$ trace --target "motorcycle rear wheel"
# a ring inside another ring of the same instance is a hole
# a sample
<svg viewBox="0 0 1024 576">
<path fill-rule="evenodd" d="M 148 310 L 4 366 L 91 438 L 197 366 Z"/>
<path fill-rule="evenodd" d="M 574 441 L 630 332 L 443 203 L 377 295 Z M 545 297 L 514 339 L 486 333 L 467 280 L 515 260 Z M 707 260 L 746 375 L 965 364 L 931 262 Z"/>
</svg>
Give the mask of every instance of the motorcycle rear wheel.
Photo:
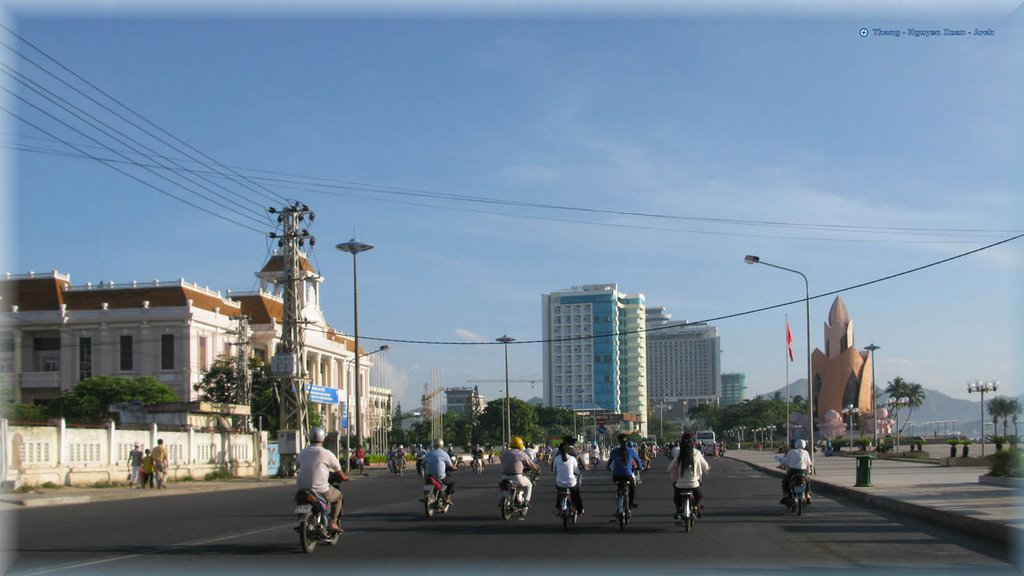
<svg viewBox="0 0 1024 576">
<path fill-rule="evenodd" d="M 301 521 L 298 529 L 301 547 L 305 553 L 313 553 L 320 538 L 319 530 L 312 521 L 312 515 L 307 515 L 305 519 Z"/>
<path fill-rule="evenodd" d="M 506 521 L 510 519 L 513 513 L 513 508 L 512 503 L 508 496 L 504 496 L 499 502 L 499 506 L 502 518 Z"/>
<path fill-rule="evenodd" d="M 800 516 L 802 515 L 804 504 L 804 500 L 801 496 L 801 498 L 797 499 L 796 510 L 797 515 Z"/>
</svg>

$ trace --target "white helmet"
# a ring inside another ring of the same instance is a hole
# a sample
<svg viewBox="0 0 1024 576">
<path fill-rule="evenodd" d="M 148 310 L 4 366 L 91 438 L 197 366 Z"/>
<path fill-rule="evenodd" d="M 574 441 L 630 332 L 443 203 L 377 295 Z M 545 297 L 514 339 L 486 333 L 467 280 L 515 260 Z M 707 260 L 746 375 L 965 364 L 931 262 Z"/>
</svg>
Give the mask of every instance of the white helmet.
<svg viewBox="0 0 1024 576">
<path fill-rule="evenodd" d="M 797 449 L 802 450 L 806 448 L 806 441 L 802 439 L 799 439 L 794 442 L 794 447 Z"/>
<path fill-rule="evenodd" d="M 326 437 L 326 432 L 322 428 L 318 427 L 314 427 L 310 429 L 310 443 L 323 443 Z"/>
<path fill-rule="evenodd" d="M 433 441 L 433 447 L 436 448 L 442 448 L 444 447 L 444 443 L 443 439 L 439 438 L 438 438 Z"/>
</svg>

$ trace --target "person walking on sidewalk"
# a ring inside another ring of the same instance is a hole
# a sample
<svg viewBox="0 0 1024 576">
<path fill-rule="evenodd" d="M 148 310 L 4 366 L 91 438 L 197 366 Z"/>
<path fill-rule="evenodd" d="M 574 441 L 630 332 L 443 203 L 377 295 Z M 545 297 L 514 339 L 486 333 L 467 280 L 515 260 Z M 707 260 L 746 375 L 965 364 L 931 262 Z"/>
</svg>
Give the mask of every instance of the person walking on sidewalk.
<svg viewBox="0 0 1024 576">
<path fill-rule="evenodd" d="M 156 488 L 161 489 L 166 487 L 165 480 L 168 467 L 168 451 L 164 444 L 163 439 L 158 439 L 157 446 L 152 449 L 151 454 L 153 460 Z"/>
<path fill-rule="evenodd" d="M 141 488 L 153 488 L 154 472 L 154 463 L 150 449 L 145 449 L 142 461 L 142 466 L 141 473 L 142 471 Z"/>
<path fill-rule="evenodd" d="M 129 485 L 133 487 L 142 488 L 142 480 L 141 476 L 142 462 L 144 455 L 141 442 L 136 441 L 132 449 L 129 454 L 128 463 L 130 470 L 130 474 L 128 479 Z"/>
</svg>

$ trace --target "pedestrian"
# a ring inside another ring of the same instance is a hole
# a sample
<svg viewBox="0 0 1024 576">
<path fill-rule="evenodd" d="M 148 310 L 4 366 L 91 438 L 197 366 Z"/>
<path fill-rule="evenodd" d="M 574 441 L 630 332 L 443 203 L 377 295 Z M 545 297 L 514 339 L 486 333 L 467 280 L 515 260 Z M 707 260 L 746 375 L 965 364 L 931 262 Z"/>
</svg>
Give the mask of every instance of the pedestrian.
<svg viewBox="0 0 1024 576">
<path fill-rule="evenodd" d="M 141 442 L 136 441 L 133 446 L 133 450 L 130 451 L 128 461 L 130 472 L 128 479 L 129 485 L 138 488 L 142 488 L 141 474 L 142 462 L 144 455 Z"/>
<path fill-rule="evenodd" d="M 152 449 L 151 454 L 153 458 L 153 463 L 156 485 L 157 489 L 161 489 L 166 487 L 165 479 L 168 467 L 168 453 L 167 449 L 164 445 L 163 439 L 158 439 L 157 446 Z"/>
<path fill-rule="evenodd" d="M 142 466 L 141 470 L 142 474 L 142 488 L 153 488 L 154 472 L 154 463 L 150 449 L 145 449 L 142 461 Z"/>
</svg>

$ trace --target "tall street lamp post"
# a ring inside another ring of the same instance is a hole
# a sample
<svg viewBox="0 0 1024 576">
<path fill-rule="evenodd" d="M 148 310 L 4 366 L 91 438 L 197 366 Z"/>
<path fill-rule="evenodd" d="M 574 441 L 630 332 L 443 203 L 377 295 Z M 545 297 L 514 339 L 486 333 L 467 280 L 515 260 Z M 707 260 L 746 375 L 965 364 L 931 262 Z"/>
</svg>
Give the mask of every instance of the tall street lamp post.
<svg viewBox="0 0 1024 576">
<path fill-rule="evenodd" d="M 871 406 L 873 429 L 873 446 L 877 448 L 878 444 L 877 415 L 877 403 L 875 393 L 875 363 L 874 354 L 877 349 L 880 349 L 880 347 L 872 343 L 864 349 L 868 351 L 869 350 L 872 368 L 872 377 L 871 394 L 872 408 Z"/>
<path fill-rule="evenodd" d="M 354 424 L 357 437 L 357 443 L 361 443 L 362 427 L 361 429 L 362 395 L 360 377 L 360 365 L 358 299 L 358 283 L 357 264 L 358 254 L 373 249 L 373 245 L 361 242 L 353 238 L 349 242 L 337 244 L 336 248 L 340 251 L 353 254 L 353 290 L 354 312 L 354 343 L 355 365 L 355 384 L 356 406 Z"/>
<path fill-rule="evenodd" d="M 852 404 L 850 404 L 844 409 L 844 413 L 849 416 L 850 428 L 850 451 L 853 452 L 854 442 L 854 417 L 860 414 L 859 408 Z"/>
<path fill-rule="evenodd" d="M 984 394 L 987 392 L 994 392 L 998 389 L 999 381 L 993 381 L 987 382 L 985 381 L 967 382 L 967 390 L 969 393 L 980 392 L 981 396 L 981 442 L 982 456 L 984 459 L 985 453 L 985 425 Z M 995 434 L 995 429 L 993 433 Z"/>
<path fill-rule="evenodd" d="M 505 370 L 505 415 L 504 413 L 505 426 L 503 430 L 503 436 L 506 448 L 511 441 L 511 412 L 510 407 L 509 384 L 508 344 L 516 339 L 504 335 L 495 341 L 502 343 L 504 348 Z"/>
<path fill-rule="evenodd" d="M 811 376 L 810 320 L 809 300 L 809 283 L 807 278 L 802 272 L 769 263 L 762 260 L 757 256 L 753 255 L 746 255 L 744 261 L 748 264 L 760 264 L 800 275 L 803 279 L 805 283 L 806 336 L 807 356 L 807 376 L 809 417 L 808 438 L 811 454 L 814 454 L 814 403 L 813 384 Z"/>
</svg>

